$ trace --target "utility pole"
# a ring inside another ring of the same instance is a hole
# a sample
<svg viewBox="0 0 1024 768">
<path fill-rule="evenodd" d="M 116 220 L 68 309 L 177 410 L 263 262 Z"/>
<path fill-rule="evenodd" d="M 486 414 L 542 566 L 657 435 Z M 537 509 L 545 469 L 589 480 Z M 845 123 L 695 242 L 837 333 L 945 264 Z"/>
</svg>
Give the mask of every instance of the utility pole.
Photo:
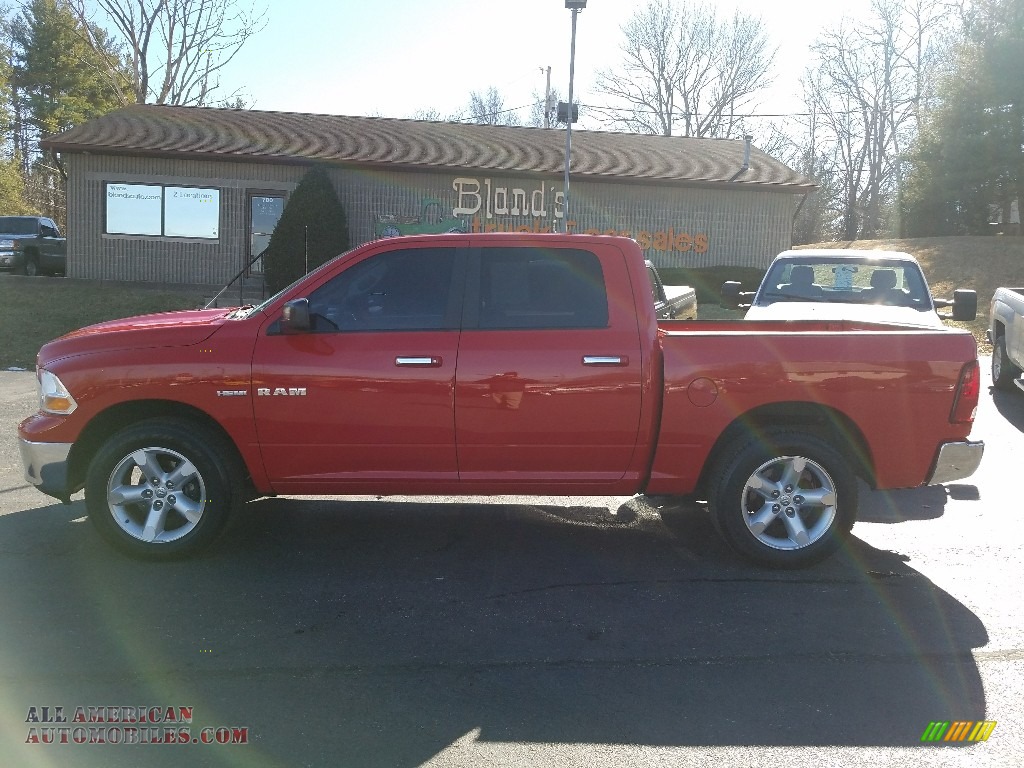
<svg viewBox="0 0 1024 768">
<path fill-rule="evenodd" d="M 551 100 L 551 66 L 546 67 L 546 81 L 544 105 L 544 128 L 550 128 Z M 542 67 L 540 71 L 545 71 Z"/>
<path fill-rule="evenodd" d="M 565 8 L 571 10 L 571 39 L 567 112 L 565 154 L 564 181 L 563 231 L 568 232 L 568 226 L 570 211 L 570 169 L 571 147 L 571 129 L 573 121 L 573 87 L 576 38 L 577 16 L 580 11 L 586 8 L 587 0 L 565 0 Z"/>
</svg>

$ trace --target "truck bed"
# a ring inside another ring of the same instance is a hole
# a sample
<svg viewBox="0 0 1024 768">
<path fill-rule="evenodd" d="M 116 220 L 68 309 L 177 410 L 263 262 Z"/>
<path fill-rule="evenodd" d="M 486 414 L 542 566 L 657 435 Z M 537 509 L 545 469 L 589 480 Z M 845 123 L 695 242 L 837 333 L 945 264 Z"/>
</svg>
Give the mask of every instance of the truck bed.
<svg viewBox="0 0 1024 768">
<path fill-rule="evenodd" d="M 843 321 L 728 321 L 710 322 L 660 321 L 659 326 L 663 356 L 665 392 L 657 453 L 651 477 L 651 492 L 660 493 L 667 488 L 696 487 L 710 450 L 706 434 L 724 434 L 740 414 L 787 413 L 794 427 L 808 420 L 821 422 L 821 428 L 851 433 L 864 448 L 873 484 L 880 489 L 919 486 L 935 457 L 931 445 L 966 438 L 970 425 L 952 424 L 935 414 L 950 414 L 964 362 L 975 359 L 975 342 L 970 333 L 949 329 L 909 328 L 890 324 Z"/>
</svg>

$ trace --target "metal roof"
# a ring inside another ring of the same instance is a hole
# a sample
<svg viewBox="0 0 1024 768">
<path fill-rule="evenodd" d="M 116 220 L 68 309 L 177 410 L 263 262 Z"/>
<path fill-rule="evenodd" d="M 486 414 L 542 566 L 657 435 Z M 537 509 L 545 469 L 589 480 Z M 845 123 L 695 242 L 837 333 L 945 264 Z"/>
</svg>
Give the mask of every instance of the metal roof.
<svg viewBox="0 0 1024 768">
<path fill-rule="evenodd" d="M 304 163 L 329 162 L 425 170 L 466 170 L 517 173 L 562 174 L 564 167 L 565 130 L 382 118 L 135 104 L 100 117 L 40 142 L 43 148 L 60 152 L 179 157 L 257 162 Z M 748 170 L 743 170 L 744 140 L 704 139 L 579 130 L 572 133 L 572 176 L 608 180 L 771 187 L 780 191 L 803 192 L 814 188 L 814 182 L 752 146 Z"/>
</svg>

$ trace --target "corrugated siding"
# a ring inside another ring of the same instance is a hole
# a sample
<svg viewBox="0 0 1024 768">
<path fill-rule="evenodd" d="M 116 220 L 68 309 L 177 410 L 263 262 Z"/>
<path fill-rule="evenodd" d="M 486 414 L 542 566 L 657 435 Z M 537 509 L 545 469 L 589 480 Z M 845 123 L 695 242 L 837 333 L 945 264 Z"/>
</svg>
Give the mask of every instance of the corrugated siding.
<svg viewBox="0 0 1024 768">
<path fill-rule="evenodd" d="M 773 256 L 791 246 L 792 219 L 797 198 L 790 193 L 744 188 L 730 189 L 571 181 L 571 218 L 577 221 L 576 231 L 613 231 L 637 238 L 647 232 L 652 243 L 644 252 L 658 267 L 747 266 L 765 268 Z M 354 244 L 373 238 L 376 213 L 416 216 L 425 198 L 441 199 L 449 211 L 458 203 L 453 185 L 456 174 L 338 170 L 334 172 L 335 183 L 347 212 Z M 477 179 L 483 189 L 485 179 L 490 178 L 493 186 L 519 186 L 529 193 L 543 185 L 547 191 L 547 208 L 553 209 L 553 189 L 562 189 L 562 179 L 514 177 L 502 174 L 484 175 L 468 171 L 464 177 Z M 705 235 L 708 244 L 705 252 L 654 247 L 657 232 L 678 242 L 680 234 Z M 554 218 L 496 217 L 491 221 L 512 229 L 529 225 L 550 226 Z M 487 223 L 481 212 L 481 224 Z"/>
<path fill-rule="evenodd" d="M 247 190 L 292 190 L 307 170 L 295 165 L 70 154 L 63 156 L 68 172 L 68 275 L 74 277 L 180 283 L 224 284 L 241 268 L 248 254 Z M 577 221 L 576 231 L 615 231 L 639 239 L 649 259 L 661 267 L 704 267 L 718 265 L 766 267 L 772 256 L 790 246 L 795 195 L 763 188 L 728 188 L 572 181 L 571 218 Z M 220 188 L 220 237 L 216 242 L 103 235 L 105 181 L 180 184 Z M 332 178 L 348 217 L 353 246 L 374 239 L 378 215 L 418 216 L 426 199 L 440 199 L 448 215 L 459 202 L 452 182 L 459 174 L 448 172 L 393 171 L 347 167 L 333 169 Z M 562 188 L 561 178 L 467 172 L 462 176 L 477 180 L 485 197 L 487 178 L 493 188 L 521 188 L 527 193 L 544 188 L 547 217 L 499 216 L 487 220 L 483 206 L 478 216 L 465 216 L 467 226 L 492 224 L 508 231 L 523 227 L 546 229 L 553 223 L 554 191 Z M 698 236 L 706 238 L 707 248 L 701 253 Z"/>
</svg>

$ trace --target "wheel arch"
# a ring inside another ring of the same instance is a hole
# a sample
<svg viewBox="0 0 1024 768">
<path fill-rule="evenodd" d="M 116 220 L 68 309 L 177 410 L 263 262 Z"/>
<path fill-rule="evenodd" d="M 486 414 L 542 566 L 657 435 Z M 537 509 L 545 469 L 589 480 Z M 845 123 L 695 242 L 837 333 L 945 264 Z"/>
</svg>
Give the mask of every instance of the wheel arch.
<svg viewBox="0 0 1024 768">
<path fill-rule="evenodd" d="M 251 485 L 247 466 L 236 444 L 224 427 L 207 413 L 193 406 L 181 402 L 155 399 L 148 399 L 118 403 L 99 413 L 92 419 L 75 442 L 69 456 L 69 488 L 79 489 L 83 487 L 89 464 L 98 449 L 115 433 L 138 422 L 155 418 L 162 418 L 199 425 L 217 434 L 231 449 L 233 455 L 226 457 L 228 461 L 235 463 L 244 475 L 245 485 Z"/>
<path fill-rule="evenodd" d="M 699 480 L 699 490 L 705 499 L 709 490 L 708 484 L 715 468 L 737 440 L 744 436 L 762 437 L 770 431 L 778 429 L 806 432 L 826 441 L 848 458 L 854 474 L 862 478 L 871 486 L 875 486 L 875 469 L 869 445 L 862 432 L 852 419 L 837 409 L 817 403 L 789 401 L 762 405 L 736 417 L 721 434 L 710 451 Z"/>
</svg>

